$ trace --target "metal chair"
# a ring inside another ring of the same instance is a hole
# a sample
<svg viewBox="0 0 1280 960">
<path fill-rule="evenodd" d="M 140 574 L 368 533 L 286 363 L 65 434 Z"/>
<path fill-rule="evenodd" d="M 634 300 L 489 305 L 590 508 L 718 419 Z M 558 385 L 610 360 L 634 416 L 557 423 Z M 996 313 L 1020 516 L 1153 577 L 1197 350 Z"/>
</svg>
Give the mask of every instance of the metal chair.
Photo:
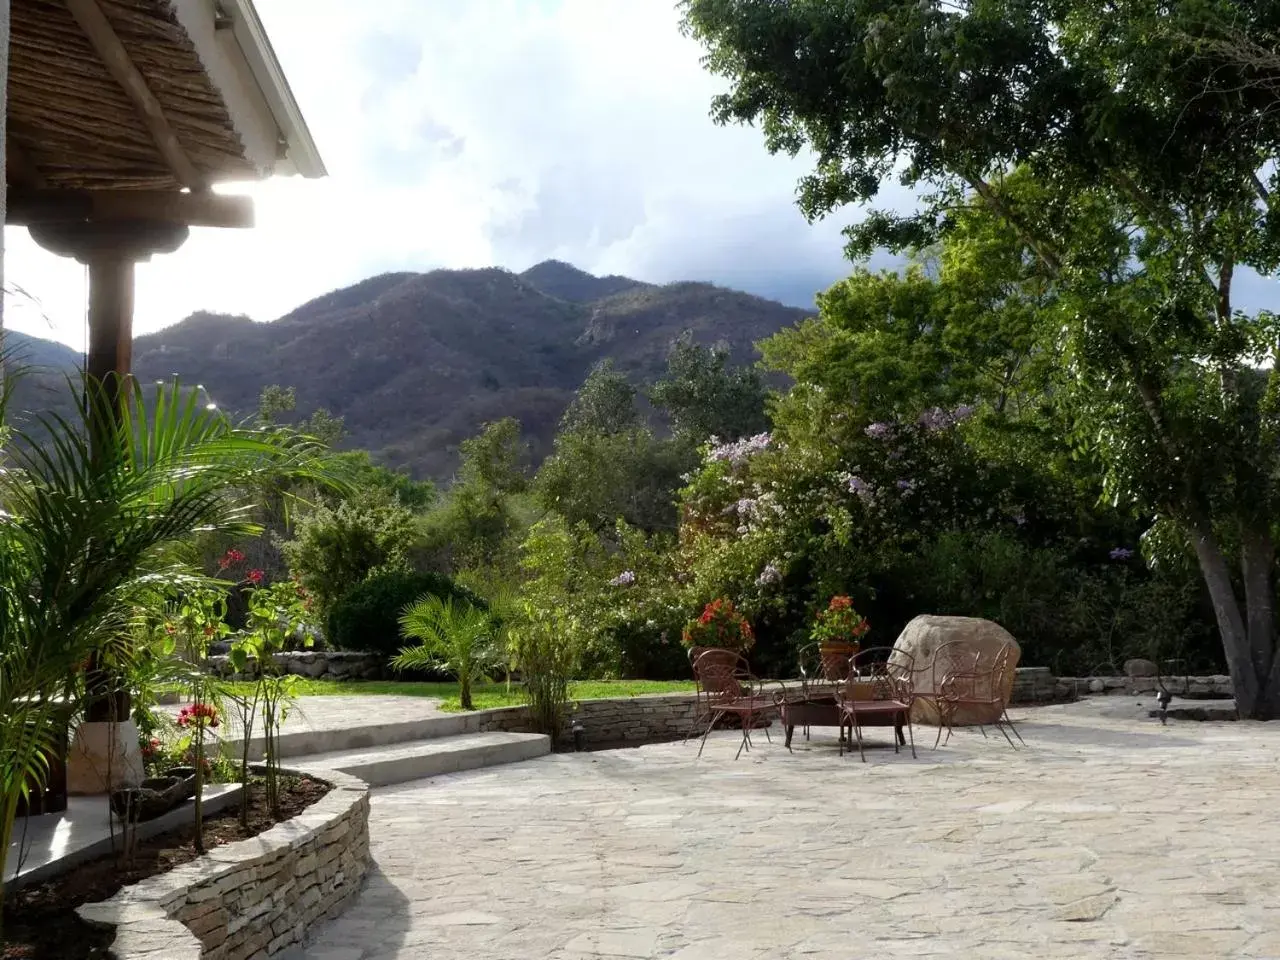
<svg viewBox="0 0 1280 960">
<path fill-rule="evenodd" d="M 734 651 L 708 650 L 693 661 L 698 705 L 697 715 L 708 717 L 698 752 L 700 758 L 710 732 L 724 716 L 734 715 L 741 723 L 743 737 L 734 760 L 739 758 L 743 749 L 751 750 L 750 733 L 758 720 L 769 720 L 777 708 L 776 696 L 765 693 L 763 682 L 751 674 L 746 660 Z M 766 724 L 765 729 L 767 739 L 772 741 Z"/>
<path fill-rule="evenodd" d="M 696 646 L 689 649 L 688 655 L 696 686 L 694 714 L 685 735 L 684 742 L 701 730 L 711 720 L 710 700 L 703 695 L 698 673 L 698 662 L 708 656 L 707 664 L 718 662 L 731 668 L 737 665 L 739 655 L 734 651 L 722 648 Z"/>
<path fill-rule="evenodd" d="M 937 721 L 938 731 L 935 741 L 934 749 L 938 748 L 943 728 L 942 709 L 939 701 L 943 684 L 950 675 L 971 673 L 976 669 L 981 653 L 967 641 L 957 640 L 942 643 L 937 647 L 928 663 L 919 666 L 913 678 L 912 700 L 913 704 L 913 714 L 917 720 L 922 719 L 920 712 L 914 709 L 916 703 L 924 703 Z"/>
<path fill-rule="evenodd" d="M 1006 643 L 986 663 L 980 656 L 968 670 L 959 670 L 949 673 L 942 682 L 938 697 L 940 721 L 947 726 L 947 738 L 944 744 L 949 741 L 953 731 L 953 722 L 960 708 L 969 707 L 995 718 L 991 722 L 999 729 L 1013 748 L 1017 748 L 1006 729 L 1006 725 L 1025 747 L 1025 742 L 1007 713 L 1006 680 L 1013 649 L 1011 644 Z M 985 724 L 978 722 L 979 729 L 986 738 Z"/>
<path fill-rule="evenodd" d="M 849 722 L 852 737 L 856 738 L 861 759 L 865 763 L 865 752 L 861 731 L 863 725 L 892 725 L 894 729 L 894 745 L 896 754 L 901 746 L 901 726 L 907 727 L 913 759 L 916 755 L 910 715 L 913 697 L 913 685 L 916 672 L 914 659 L 908 652 L 888 647 L 870 647 L 851 656 L 849 675 L 837 696 L 843 719 Z M 841 756 L 845 750 L 842 737 Z"/>
</svg>

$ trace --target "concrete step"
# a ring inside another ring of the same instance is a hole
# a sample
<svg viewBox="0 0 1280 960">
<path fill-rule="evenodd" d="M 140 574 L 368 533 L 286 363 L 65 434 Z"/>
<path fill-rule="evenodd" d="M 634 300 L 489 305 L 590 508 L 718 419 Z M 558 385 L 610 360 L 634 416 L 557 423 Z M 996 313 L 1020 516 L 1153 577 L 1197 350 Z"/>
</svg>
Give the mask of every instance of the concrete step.
<svg viewBox="0 0 1280 960">
<path fill-rule="evenodd" d="M 550 737 L 539 734 L 489 732 L 434 738 L 412 742 L 392 744 L 361 750 L 335 752 L 303 757 L 289 766 L 314 771 L 321 776 L 324 770 L 337 770 L 359 778 L 376 787 L 400 783 L 428 777 L 531 759 L 548 754 L 551 749 Z"/>
<path fill-rule="evenodd" d="M 287 730 L 279 736 L 280 756 L 285 759 L 306 758 L 319 754 L 368 750 L 376 747 L 477 733 L 481 718 L 477 713 L 432 714 L 416 719 L 316 730 Z M 251 740 L 250 754 L 253 759 L 262 759 L 264 740 L 260 734 Z M 240 740 L 227 740 L 228 749 L 239 756 Z"/>
</svg>

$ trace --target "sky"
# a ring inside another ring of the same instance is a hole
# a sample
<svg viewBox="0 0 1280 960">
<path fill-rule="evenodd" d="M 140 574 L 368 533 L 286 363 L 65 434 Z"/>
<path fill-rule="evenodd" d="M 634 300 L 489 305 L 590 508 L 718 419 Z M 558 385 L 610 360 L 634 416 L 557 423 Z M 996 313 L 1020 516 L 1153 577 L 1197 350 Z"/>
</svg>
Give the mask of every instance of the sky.
<svg viewBox="0 0 1280 960">
<path fill-rule="evenodd" d="M 234 189 L 255 196 L 258 225 L 251 231 L 195 229 L 183 248 L 137 268 L 135 333 L 152 332 L 201 309 L 273 319 L 314 297 L 383 271 L 498 266 L 519 270 L 552 257 L 598 274 L 619 273 L 652 282 L 707 280 L 801 306 L 851 269 L 842 254 L 841 230 L 853 213 L 810 226 L 794 206 L 796 179 L 808 169 L 808 157 L 769 156 L 757 129 L 716 126 L 709 117 L 710 101 L 724 83 L 701 70 L 699 45 L 680 35 L 674 0 L 391 0 L 359 4 L 346 0 L 257 0 L 258 9 L 330 174 L 318 182 L 289 178 Z M 21 288 L 6 300 L 6 326 L 82 348 L 86 290 L 84 267 L 37 248 L 22 229 L 8 228 L 5 238 L 5 285 Z"/>
</svg>

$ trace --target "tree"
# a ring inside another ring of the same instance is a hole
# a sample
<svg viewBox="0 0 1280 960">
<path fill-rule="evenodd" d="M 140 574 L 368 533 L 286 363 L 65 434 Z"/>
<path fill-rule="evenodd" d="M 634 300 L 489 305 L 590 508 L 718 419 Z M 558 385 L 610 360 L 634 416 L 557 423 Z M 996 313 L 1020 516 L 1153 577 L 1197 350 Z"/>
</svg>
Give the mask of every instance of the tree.
<svg viewBox="0 0 1280 960">
<path fill-rule="evenodd" d="M 1028 269 L 1053 290 L 1077 443 L 1103 458 L 1110 494 L 1159 517 L 1147 543 L 1170 542 L 1172 533 L 1194 552 L 1213 605 L 1242 717 L 1269 718 L 1280 714 L 1280 656 L 1276 655 L 1274 532 L 1280 388 L 1274 364 L 1277 330 L 1270 314 L 1245 315 L 1234 307 L 1234 278 L 1246 268 L 1270 276 L 1280 262 L 1280 220 L 1273 215 L 1277 173 L 1263 164 L 1280 149 L 1280 115 L 1273 98 L 1238 66 L 1209 61 L 1194 46 L 1220 20 L 1251 36 L 1272 35 L 1280 9 L 1232 0 L 1130 0 L 1104 5 L 1078 0 L 1011 0 L 958 4 L 912 0 L 778 3 L 761 0 L 683 0 L 685 27 L 708 47 L 708 66 L 732 84 L 713 109 L 719 121 L 759 123 L 770 151 L 814 150 L 817 165 L 800 184 L 800 208 L 813 219 L 846 204 L 873 202 L 889 173 L 928 192 L 915 213 L 874 212 L 848 230 L 850 254 L 863 257 L 876 247 L 919 248 L 947 235 L 970 212 L 986 225 L 972 234 L 975 243 L 1016 244 Z"/>
<path fill-rule="evenodd" d="M 260 394 L 257 421 L 263 425 L 272 425 L 287 421 L 282 415 L 295 413 L 297 405 L 295 388 L 273 384 L 264 387 Z M 336 446 L 346 435 L 344 420 L 340 417 L 336 417 L 324 408 L 317 408 L 311 415 L 296 422 L 295 427 L 302 434 L 312 437 L 330 447 Z"/>
<path fill-rule="evenodd" d="M 535 499 L 546 510 L 559 512 L 572 526 L 581 522 L 597 532 L 613 528 L 620 518 L 645 530 L 674 529 L 676 519 L 674 502 L 681 475 L 696 462 L 691 444 L 659 439 L 642 422 L 636 406 L 636 390 L 623 375 L 614 371 L 609 360 L 596 367 L 576 395 L 564 417 L 552 454 L 544 461 L 535 478 L 533 488 Z"/>
<path fill-rule="evenodd" d="M 511 417 L 486 425 L 478 435 L 460 443 L 462 461 L 457 480 L 437 507 L 423 521 L 423 550 L 432 556 L 433 565 L 443 570 L 455 571 L 495 563 L 518 530 L 520 522 L 513 504 L 529 483 L 523 467 L 527 450 L 522 442 L 520 423 Z"/>
<path fill-rule="evenodd" d="M 461 462 L 459 477 L 461 484 L 485 488 L 499 494 L 519 493 L 525 489 L 527 482 L 524 466 L 527 452 L 521 440 L 521 425 L 516 419 L 508 417 L 498 421 L 485 424 L 479 434 L 463 441 L 459 447 Z"/>
<path fill-rule="evenodd" d="M 587 431 L 604 434 L 618 434 L 640 426 L 641 420 L 635 403 L 637 391 L 624 374 L 614 370 L 612 359 L 606 359 L 595 366 L 576 394 L 563 417 L 560 426 L 561 432 L 576 432 Z"/>
<path fill-rule="evenodd" d="M 648 394 L 653 404 L 666 413 L 676 434 L 696 445 L 713 436 L 725 440 L 735 440 L 764 431 L 768 422 L 765 413 L 765 390 L 759 373 L 755 369 L 730 367 L 728 350 L 722 345 L 703 347 L 694 342 L 687 332 L 671 346 L 666 377 L 652 385 Z"/>
<path fill-rule="evenodd" d="M 558 434 L 552 455 L 545 460 L 534 480 L 533 493 L 542 508 L 560 513 L 571 525 L 582 522 L 597 532 L 613 529 L 619 518 L 648 532 L 676 529 L 675 498 L 683 475 L 697 463 L 694 448 L 680 441 L 655 437 L 650 429 L 639 427 L 613 434 L 582 430 Z"/>
<path fill-rule="evenodd" d="M 333 454 L 334 469 L 343 474 L 352 489 L 374 495 L 384 495 L 391 501 L 416 513 L 424 510 L 434 503 L 438 495 L 435 485 L 429 480 L 419 481 L 412 478 L 407 472 L 390 469 L 373 461 L 367 450 L 353 450 Z"/>
</svg>

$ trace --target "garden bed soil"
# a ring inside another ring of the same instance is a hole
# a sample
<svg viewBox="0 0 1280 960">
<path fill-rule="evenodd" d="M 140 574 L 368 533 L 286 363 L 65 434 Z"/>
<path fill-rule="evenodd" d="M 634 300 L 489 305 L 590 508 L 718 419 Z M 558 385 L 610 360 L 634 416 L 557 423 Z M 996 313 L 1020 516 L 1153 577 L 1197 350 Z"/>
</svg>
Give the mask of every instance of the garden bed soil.
<svg viewBox="0 0 1280 960">
<path fill-rule="evenodd" d="M 190 825 L 140 842 L 131 866 L 122 869 L 115 854 L 91 861 L 45 883 L 15 891 L 5 911 L 4 939 L 0 946 L 0 960 L 102 960 L 109 956 L 108 950 L 115 936 L 114 931 L 83 922 L 74 911 L 80 905 L 109 899 L 123 887 L 170 870 L 199 856 L 192 843 L 193 829 Z M 204 826 L 207 849 L 261 834 L 279 822 L 271 814 L 265 799 L 265 785 L 259 780 L 249 784 L 249 822 L 247 831 L 240 823 L 238 806 L 206 818 Z M 281 783 L 282 820 L 296 816 L 328 793 L 331 785 L 311 778 L 285 777 Z"/>
</svg>

